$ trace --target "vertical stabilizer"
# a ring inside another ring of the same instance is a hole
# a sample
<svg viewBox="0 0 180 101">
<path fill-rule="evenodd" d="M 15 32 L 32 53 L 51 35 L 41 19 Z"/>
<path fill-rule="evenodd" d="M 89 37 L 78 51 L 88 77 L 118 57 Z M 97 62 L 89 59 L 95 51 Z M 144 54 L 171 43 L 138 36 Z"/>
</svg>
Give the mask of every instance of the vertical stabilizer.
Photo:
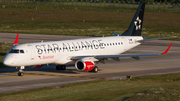
<svg viewBox="0 0 180 101">
<path fill-rule="evenodd" d="M 141 36 L 141 32 L 143 23 L 143 19 L 145 7 L 145 3 L 143 1 L 139 6 L 134 16 L 134 18 L 133 18 L 131 23 L 127 31 L 126 31 L 120 36 Z"/>
</svg>

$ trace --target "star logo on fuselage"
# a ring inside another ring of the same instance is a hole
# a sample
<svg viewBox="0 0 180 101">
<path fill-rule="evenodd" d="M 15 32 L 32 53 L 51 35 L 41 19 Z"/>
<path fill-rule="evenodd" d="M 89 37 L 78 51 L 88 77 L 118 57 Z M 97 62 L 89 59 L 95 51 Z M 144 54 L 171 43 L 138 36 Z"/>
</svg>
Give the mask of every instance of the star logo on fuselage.
<svg viewBox="0 0 180 101">
<path fill-rule="evenodd" d="M 138 30 L 139 29 L 140 31 L 141 27 L 141 22 L 142 22 L 140 18 L 139 20 L 139 15 L 136 20 L 137 21 L 134 21 L 135 26 L 136 28 L 134 29 Z"/>
</svg>

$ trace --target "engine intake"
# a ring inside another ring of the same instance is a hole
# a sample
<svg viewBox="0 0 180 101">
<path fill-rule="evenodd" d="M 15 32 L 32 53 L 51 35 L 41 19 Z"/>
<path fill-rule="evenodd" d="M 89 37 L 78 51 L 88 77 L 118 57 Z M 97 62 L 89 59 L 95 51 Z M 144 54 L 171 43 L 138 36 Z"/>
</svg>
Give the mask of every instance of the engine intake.
<svg viewBox="0 0 180 101">
<path fill-rule="evenodd" d="M 75 66 L 77 70 L 82 71 L 90 71 L 94 69 L 95 65 L 93 61 L 89 60 L 78 60 L 77 62 L 76 60 Z"/>
</svg>

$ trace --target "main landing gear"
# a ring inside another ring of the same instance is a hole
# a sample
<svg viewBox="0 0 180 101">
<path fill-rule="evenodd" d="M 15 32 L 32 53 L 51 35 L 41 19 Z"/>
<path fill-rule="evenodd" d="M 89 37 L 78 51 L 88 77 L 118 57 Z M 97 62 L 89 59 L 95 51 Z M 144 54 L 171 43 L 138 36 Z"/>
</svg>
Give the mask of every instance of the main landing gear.
<svg viewBox="0 0 180 101">
<path fill-rule="evenodd" d="M 21 67 L 16 67 L 16 69 L 19 69 L 18 76 L 23 76 L 24 75 L 23 70 L 24 69 L 26 68 L 23 66 L 19 66 Z"/>
<path fill-rule="evenodd" d="M 99 69 L 98 68 L 96 65 L 93 69 L 94 70 L 92 70 L 89 72 L 97 73 Z"/>
<path fill-rule="evenodd" d="M 66 65 L 57 65 L 56 68 L 56 70 L 66 70 Z"/>
</svg>

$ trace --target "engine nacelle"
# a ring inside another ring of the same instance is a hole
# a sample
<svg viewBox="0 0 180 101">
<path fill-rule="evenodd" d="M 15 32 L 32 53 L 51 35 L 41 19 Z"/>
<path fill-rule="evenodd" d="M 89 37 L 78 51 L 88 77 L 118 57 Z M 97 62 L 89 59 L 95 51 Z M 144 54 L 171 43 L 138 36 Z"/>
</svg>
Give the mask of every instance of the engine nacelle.
<svg viewBox="0 0 180 101">
<path fill-rule="evenodd" d="M 75 66 L 77 70 L 82 71 L 90 71 L 94 69 L 95 65 L 93 61 L 91 60 L 78 60 L 77 62 L 76 60 Z"/>
</svg>

